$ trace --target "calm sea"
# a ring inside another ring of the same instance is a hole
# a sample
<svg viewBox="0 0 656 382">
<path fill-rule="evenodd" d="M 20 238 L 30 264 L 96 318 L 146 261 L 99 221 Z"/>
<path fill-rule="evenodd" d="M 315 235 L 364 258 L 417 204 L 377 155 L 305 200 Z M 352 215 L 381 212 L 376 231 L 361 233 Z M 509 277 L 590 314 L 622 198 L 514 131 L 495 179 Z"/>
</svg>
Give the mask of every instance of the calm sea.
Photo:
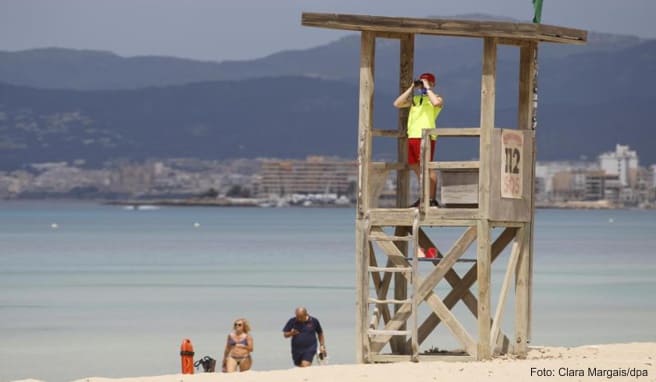
<svg viewBox="0 0 656 382">
<path fill-rule="evenodd" d="M 0 213 L 0 381 L 31 377 L 55 382 L 90 376 L 112 377 L 167 374 L 179 372 L 179 345 L 183 338 L 192 338 L 198 356 L 220 357 L 233 319 L 245 316 L 251 323 L 255 340 L 254 369 L 291 368 L 288 341 L 283 338 L 280 330 L 296 306 L 304 305 L 321 321 L 325 331 L 331 364 L 354 362 L 354 210 L 342 209 L 168 208 L 132 211 L 120 207 L 63 202 L 1 202 Z M 577 211 L 539 210 L 536 219 L 533 345 L 572 345 L 656 340 L 656 211 Z M 459 346 L 442 326 L 424 345 L 451 348 Z M 444 251 L 458 237 L 459 231 L 452 229 L 433 233 Z M 494 264 L 493 281 L 497 290 L 508 258 L 505 254 Z M 475 335 L 473 317 L 458 304 L 456 314 Z M 505 332 L 512 335 L 512 300 L 503 323 Z M 449 289 L 441 283 L 436 292 L 444 298 Z M 463 263 L 456 269 L 463 274 L 471 264 Z"/>
</svg>

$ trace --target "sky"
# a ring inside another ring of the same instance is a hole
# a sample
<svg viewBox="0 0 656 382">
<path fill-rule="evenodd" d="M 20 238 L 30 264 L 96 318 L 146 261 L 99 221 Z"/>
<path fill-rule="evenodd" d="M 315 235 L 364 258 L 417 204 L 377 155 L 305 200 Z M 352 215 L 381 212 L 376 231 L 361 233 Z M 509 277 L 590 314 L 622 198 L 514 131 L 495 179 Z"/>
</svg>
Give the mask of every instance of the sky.
<svg viewBox="0 0 656 382">
<path fill-rule="evenodd" d="M 235 1 L 213 0 L 0 0 L 0 50 L 13 51 L 44 47 L 57 47 L 111 51 L 123 56 L 162 55 L 216 61 L 257 58 L 283 50 L 308 48 L 336 40 L 348 32 L 302 27 L 300 21 L 302 12 L 350 13 L 406 17 L 449 16 L 476 13 L 482 13 L 531 21 L 533 10 L 531 0 L 328 0 L 243 0 Z M 542 23 L 611 33 L 635 35 L 647 38 L 656 38 L 656 0 L 544 0 Z"/>
</svg>

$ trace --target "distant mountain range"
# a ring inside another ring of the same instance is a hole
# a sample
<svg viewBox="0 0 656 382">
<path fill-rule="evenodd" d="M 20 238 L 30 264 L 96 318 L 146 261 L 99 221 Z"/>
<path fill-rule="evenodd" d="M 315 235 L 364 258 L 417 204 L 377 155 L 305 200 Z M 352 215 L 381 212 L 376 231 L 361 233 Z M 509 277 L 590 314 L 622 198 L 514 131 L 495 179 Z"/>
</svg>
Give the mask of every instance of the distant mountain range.
<svg viewBox="0 0 656 382">
<path fill-rule="evenodd" d="M 166 57 L 121 57 L 111 53 L 50 48 L 18 52 L 0 52 L 0 168 L 9 169 L 31 162 L 83 159 L 94 165 L 113 158 L 181 157 L 218 158 L 274 156 L 279 157 L 300 157 L 311 154 L 355 156 L 357 120 L 358 35 L 353 35 L 314 49 L 282 52 L 257 60 L 214 63 Z M 656 163 L 653 94 L 656 83 L 656 41 L 592 33 L 588 46 L 541 45 L 538 156 L 540 160 L 575 159 L 583 155 L 593 158 L 601 152 L 612 149 L 616 143 L 626 143 L 638 150 L 642 164 Z M 447 103 L 438 123 L 443 126 L 476 126 L 479 117 L 481 41 L 473 39 L 418 37 L 416 71 L 436 71 L 439 89 Z M 375 120 L 378 128 L 395 128 L 397 115 L 390 104 L 397 94 L 398 42 L 384 39 L 377 44 L 377 99 Z M 497 126 L 515 126 L 517 81 L 517 48 L 504 47 L 499 52 L 497 103 Z M 476 155 L 470 141 L 451 139 L 438 142 L 439 153 L 451 159 Z M 374 146 L 376 156 L 389 156 L 394 147 L 384 138 Z"/>
</svg>

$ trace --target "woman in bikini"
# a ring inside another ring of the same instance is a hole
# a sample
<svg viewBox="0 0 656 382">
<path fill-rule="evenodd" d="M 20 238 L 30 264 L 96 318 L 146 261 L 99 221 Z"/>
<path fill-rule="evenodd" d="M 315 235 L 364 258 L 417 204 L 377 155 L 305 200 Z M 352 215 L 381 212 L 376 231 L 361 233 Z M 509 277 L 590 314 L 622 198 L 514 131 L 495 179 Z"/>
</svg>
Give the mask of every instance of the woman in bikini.
<svg viewBox="0 0 656 382">
<path fill-rule="evenodd" d="M 234 329 L 227 337 L 223 361 L 223 372 L 235 372 L 238 370 L 242 372 L 249 370 L 252 365 L 252 360 L 250 354 L 253 350 L 253 339 L 249 333 L 251 328 L 245 319 L 241 318 L 234 321 Z"/>
</svg>

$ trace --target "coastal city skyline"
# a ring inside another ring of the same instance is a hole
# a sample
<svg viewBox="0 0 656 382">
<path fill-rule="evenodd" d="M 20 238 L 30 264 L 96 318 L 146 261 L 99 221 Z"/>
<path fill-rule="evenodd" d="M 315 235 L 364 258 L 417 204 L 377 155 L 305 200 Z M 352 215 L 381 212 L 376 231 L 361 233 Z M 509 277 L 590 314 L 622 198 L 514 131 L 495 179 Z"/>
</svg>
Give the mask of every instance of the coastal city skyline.
<svg viewBox="0 0 656 382">
<path fill-rule="evenodd" d="M 218 199 L 229 206 L 231 198 L 236 198 L 241 205 L 246 198 L 254 200 L 245 204 L 284 205 L 298 205 L 315 200 L 305 205 L 332 204 L 341 197 L 353 204 L 358 162 L 348 158 L 315 155 L 302 159 L 280 158 L 243 158 L 227 160 L 203 160 L 191 158 L 152 159 L 141 162 L 127 161 L 113 161 L 100 168 L 88 168 L 83 161 L 67 162 L 33 163 L 13 171 L 0 171 L 0 199 L 66 198 L 147 201 L 185 198 Z M 539 206 L 606 208 L 622 206 L 656 207 L 656 164 L 640 164 L 638 152 L 618 143 L 615 148 L 602 153 L 594 160 L 538 161 L 536 167 L 536 199 Z M 386 183 L 381 197 L 393 203 L 396 191 L 392 175 Z M 411 186 L 416 193 L 418 186 L 415 181 Z M 331 196 L 321 199 L 322 194 Z"/>
</svg>

